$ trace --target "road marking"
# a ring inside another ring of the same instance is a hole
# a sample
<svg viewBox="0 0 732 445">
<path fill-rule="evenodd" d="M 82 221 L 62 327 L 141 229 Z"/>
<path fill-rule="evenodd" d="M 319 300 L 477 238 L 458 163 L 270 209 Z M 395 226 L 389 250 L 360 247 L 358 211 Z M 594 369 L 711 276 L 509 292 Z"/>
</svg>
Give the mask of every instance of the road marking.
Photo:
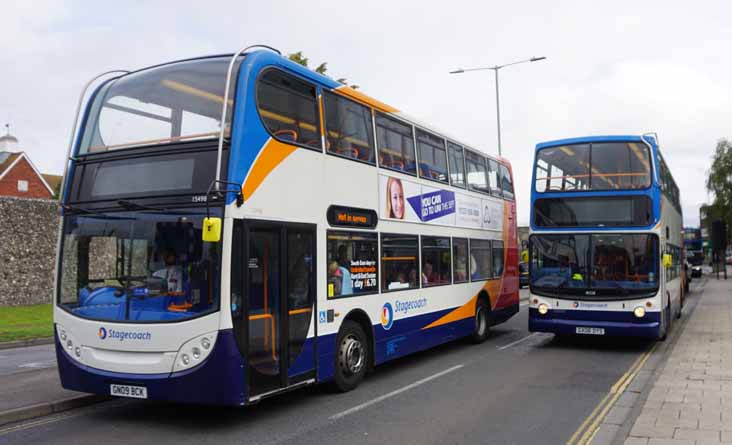
<svg viewBox="0 0 732 445">
<path fill-rule="evenodd" d="M 29 429 L 30 428 L 56 422 L 73 417 L 75 417 L 83 414 L 85 412 L 75 412 L 60 414 L 31 421 L 20 424 L 5 428 L 0 428 L 0 436 L 21 430 Z"/>
<path fill-rule="evenodd" d="M 50 361 L 34 362 L 18 365 L 18 368 L 27 368 L 38 369 L 49 368 L 55 366 L 56 364 L 55 359 L 54 361 Z"/>
<path fill-rule="evenodd" d="M 520 339 L 506 345 L 497 348 L 500 351 L 507 349 L 524 341 L 530 338 L 539 334 L 537 331 L 533 333 Z"/>
<path fill-rule="evenodd" d="M 600 421 L 602 421 L 618 399 L 640 371 L 658 344 L 654 342 L 653 346 L 636 359 L 629 369 L 612 386 L 609 391 L 577 429 L 566 443 L 566 445 L 586 445 L 591 441 L 599 428 Z"/>
<path fill-rule="evenodd" d="M 387 399 L 414 388 L 435 379 L 457 370 L 464 367 L 464 364 L 460 364 L 447 369 L 417 381 L 404 387 L 386 394 L 336 414 L 330 417 L 329 420 L 337 420 L 351 414 Z"/>
<path fill-rule="evenodd" d="M 525 301 L 527 302 L 520 303 L 520 307 L 524 307 L 529 305 L 530 303 L 529 301 Z"/>
</svg>

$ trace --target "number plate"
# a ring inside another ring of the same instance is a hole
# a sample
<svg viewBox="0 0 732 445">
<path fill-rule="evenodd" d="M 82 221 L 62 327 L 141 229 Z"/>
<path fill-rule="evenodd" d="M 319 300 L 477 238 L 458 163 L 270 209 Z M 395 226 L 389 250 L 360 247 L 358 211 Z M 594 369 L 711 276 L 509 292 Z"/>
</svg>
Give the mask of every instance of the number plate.
<svg viewBox="0 0 732 445">
<path fill-rule="evenodd" d="M 142 399 L 147 399 L 147 391 L 146 387 L 126 385 L 110 384 L 110 393 L 112 396 L 123 397 L 135 398 Z"/>
<path fill-rule="evenodd" d="M 604 328 L 579 327 L 576 327 L 576 334 L 595 335 L 605 335 L 605 332 Z"/>
</svg>

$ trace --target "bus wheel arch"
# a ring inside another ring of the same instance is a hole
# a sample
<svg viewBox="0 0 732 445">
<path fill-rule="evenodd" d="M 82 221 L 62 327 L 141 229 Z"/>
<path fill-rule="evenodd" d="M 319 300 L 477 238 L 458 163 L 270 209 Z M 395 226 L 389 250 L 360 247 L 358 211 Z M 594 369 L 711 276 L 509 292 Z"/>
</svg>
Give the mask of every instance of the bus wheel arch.
<svg viewBox="0 0 732 445">
<path fill-rule="evenodd" d="M 358 386 L 368 372 L 374 365 L 374 338 L 373 329 L 369 317 L 361 310 L 356 309 L 352 311 L 345 317 L 336 337 L 335 356 L 335 370 L 333 382 L 334 389 L 340 392 L 347 392 Z M 360 356 L 365 363 L 360 363 Z"/>
</svg>

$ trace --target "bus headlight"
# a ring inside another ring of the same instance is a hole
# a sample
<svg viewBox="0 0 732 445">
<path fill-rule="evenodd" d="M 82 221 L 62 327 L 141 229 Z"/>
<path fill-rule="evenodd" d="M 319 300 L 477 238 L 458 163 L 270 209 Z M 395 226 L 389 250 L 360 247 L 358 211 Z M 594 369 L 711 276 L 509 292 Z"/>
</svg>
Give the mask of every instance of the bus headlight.
<svg viewBox="0 0 732 445">
<path fill-rule="evenodd" d="M 636 317 L 638 318 L 642 318 L 644 317 L 646 312 L 644 307 L 640 306 L 639 306 L 635 308 L 633 312 Z"/>
<path fill-rule="evenodd" d="M 548 313 L 549 309 L 548 305 L 544 303 L 541 303 L 538 307 L 538 311 L 541 315 L 545 315 Z"/>
<path fill-rule="evenodd" d="M 213 349 L 217 336 L 218 332 L 214 331 L 191 339 L 184 343 L 178 351 L 176 358 L 173 364 L 173 372 L 182 371 L 193 367 L 200 364 L 206 359 Z"/>
<path fill-rule="evenodd" d="M 59 339 L 59 343 L 61 348 L 66 350 L 68 357 L 76 360 L 81 361 L 82 353 L 82 346 L 77 340 L 71 332 L 57 324 L 57 334 Z"/>
</svg>

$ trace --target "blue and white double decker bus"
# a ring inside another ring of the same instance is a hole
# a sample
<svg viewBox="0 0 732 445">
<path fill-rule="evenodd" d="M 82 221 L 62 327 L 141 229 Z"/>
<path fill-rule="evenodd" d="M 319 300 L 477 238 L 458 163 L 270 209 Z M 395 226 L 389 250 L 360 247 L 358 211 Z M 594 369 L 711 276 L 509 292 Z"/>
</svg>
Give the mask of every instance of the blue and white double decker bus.
<svg viewBox="0 0 732 445">
<path fill-rule="evenodd" d="M 342 392 L 356 387 L 371 366 L 461 337 L 485 341 L 490 326 L 508 319 L 519 310 L 515 205 L 511 167 L 505 159 L 487 156 L 383 103 L 295 63 L 269 49 L 252 48 L 233 55 L 205 57 L 160 65 L 133 72 L 113 72 L 97 80 L 85 100 L 80 100 L 80 118 L 70 144 L 63 202 L 54 314 L 61 385 L 77 391 L 130 397 L 239 406 L 304 385 L 331 381 Z"/>
<path fill-rule="evenodd" d="M 678 189 L 660 151 L 656 135 L 637 136 L 599 136 L 568 139 L 539 143 L 536 148 L 531 200 L 530 269 L 530 299 L 529 330 L 536 332 L 575 335 L 637 336 L 664 339 L 675 316 L 680 316 L 683 301 L 682 216 Z"/>
</svg>

